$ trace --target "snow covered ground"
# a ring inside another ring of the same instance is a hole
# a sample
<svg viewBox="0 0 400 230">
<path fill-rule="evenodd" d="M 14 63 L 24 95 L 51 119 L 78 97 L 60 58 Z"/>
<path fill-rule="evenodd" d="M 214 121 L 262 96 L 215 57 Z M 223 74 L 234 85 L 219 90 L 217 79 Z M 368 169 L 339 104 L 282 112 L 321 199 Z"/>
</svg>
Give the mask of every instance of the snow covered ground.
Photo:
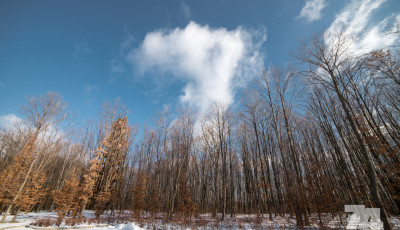
<svg viewBox="0 0 400 230">
<path fill-rule="evenodd" d="M 55 226 L 55 225 L 47 227 L 42 227 L 31 225 L 38 220 L 43 219 L 48 219 L 57 220 L 57 213 L 53 212 L 40 212 L 36 213 L 32 212 L 33 213 L 28 213 L 20 214 L 17 219 L 17 223 L 10 223 L 13 217 L 14 216 L 8 216 L 5 223 L 0 225 L 0 229 L 11 229 L 15 230 L 24 229 L 80 229 L 93 229 L 97 230 L 110 229 L 133 230 L 140 229 L 145 229 L 140 227 L 134 223 L 115 225 L 104 224 L 90 223 L 92 224 L 84 223 L 80 224 L 76 226 L 69 226 L 64 223 L 59 227 Z M 89 211 L 84 213 L 87 218 L 94 218 L 93 212 Z"/>
<path fill-rule="evenodd" d="M 119 219 L 113 219 L 108 215 L 104 215 L 101 224 L 94 220 L 94 213 L 88 210 L 85 214 L 86 220 L 82 223 L 71 226 L 64 223 L 59 227 L 52 225 L 48 227 L 42 227 L 32 225 L 39 220 L 46 220 L 55 221 L 57 217 L 56 212 L 44 212 L 20 214 L 16 223 L 8 223 L 12 220 L 13 216 L 7 217 L 7 223 L 0 225 L 0 230 L 5 229 L 11 229 L 15 230 L 22 229 L 89 229 L 98 230 L 115 229 L 126 230 L 149 229 L 298 229 L 295 225 L 295 220 L 287 215 L 285 218 L 278 216 L 274 217 L 271 222 L 267 215 L 258 218 L 254 215 L 239 214 L 232 218 L 228 216 L 223 223 L 207 214 L 200 215 L 199 217 L 195 218 L 189 223 L 182 221 L 169 222 L 162 218 L 135 220 L 131 219 L 129 214 L 124 215 Z M 356 215 L 350 215 L 346 222 L 343 215 L 342 224 L 338 218 L 332 220 L 328 215 L 323 219 L 326 227 L 334 229 L 359 229 L 364 226 L 367 229 L 383 229 L 381 224 L 364 224 L 358 225 L 359 219 Z M 392 218 L 392 223 L 396 225 L 395 229 L 400 229 L 400 218 Z M 316 223 L 305 229 L 318 229 L 319 227 Z M 311 217 L 317 224 L 316 215 Z"/>
</svg>

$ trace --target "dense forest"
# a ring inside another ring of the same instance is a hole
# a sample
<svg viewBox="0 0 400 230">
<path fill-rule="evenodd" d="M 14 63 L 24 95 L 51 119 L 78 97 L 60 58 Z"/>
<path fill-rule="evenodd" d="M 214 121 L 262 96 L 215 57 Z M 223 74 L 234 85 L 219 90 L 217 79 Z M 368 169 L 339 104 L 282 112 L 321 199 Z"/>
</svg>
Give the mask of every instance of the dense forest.
<svg viewBox="0 0 400 230">
<path fill-rule="evenodd" d="M 303 44 L 293 55 L 296 61 L 295 68 L 270 67 L 258 76 L 254 84 L 243 91 L 238 106 L 234 107 L 217 103 L 205 114 L 199 115 L 189 108 L 182 108 L 177 114 L 165 109 L 154 115 L 154 127 L 140 127 L 128 123 L 128 110 L 119 102 L 106 102 L 98 120 L 88 122 L 80 128 L 72 124 L 74 119 L 60 95 L 51 92 L 41 96 L 28 98 L 21 111 L 25 116 L 24 121 L 9 129 L 0 129 L 0 210 L 3 223 L 8 215 L 31 211 L 44 210 L 56 210 L 60 221 L 67 216 L 81 216 L 84 210 L 92 209 L 99 218 L 106 211 L 116 214 L 122 210 L 131 210 L 138 219 L 144 214 L 161 214 L 170 219 L 189 219 L 201 213 L 211 213 L 221 219 L 241 213 L 269 214 L 269 218 L 287 213 L 294 216 L 299 227 L 309 225 L 310 214 L 330 213 L 336 215 L 343 213 L 345 204 L 360 204 L 381 209 L 381 218 L 387 230 L 391 228 L 387 217 L 400 214 L 400 69 L 398 46 L 366 53 L 352 49 L 353 38 L 339 33 L 328 38 L 317 35 Z"/>
</svg>

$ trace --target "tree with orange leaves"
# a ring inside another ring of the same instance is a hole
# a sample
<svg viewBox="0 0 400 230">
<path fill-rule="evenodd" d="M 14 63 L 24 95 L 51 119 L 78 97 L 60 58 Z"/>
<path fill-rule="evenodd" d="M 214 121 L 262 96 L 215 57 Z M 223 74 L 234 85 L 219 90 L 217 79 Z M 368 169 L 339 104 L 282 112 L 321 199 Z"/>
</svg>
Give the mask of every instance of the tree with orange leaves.
<svg viewBox="0 0 400 230">
<path fill-rule="evenodd" d="M 27 99 L 28 105 L 22 108 L 27 120 L 28 139 L 20 152 L 16 156 L 12 164 L 7 168 L 3 170 L 0 174 L 3 196 L 7 197 L 7 208 L 1 222 L 4 223 L 11 209 L 16 206 L 26 206 L 31 204 L 33 198 L 27 199 L 20 199 L 28 194 L 30 189 L 33 188 L 33 191 L 37 191 L 40 186 L 41 185 L 35 184 L 41 182 L 34 180 L 42 177 L 33 174 L 35 164 L 36 164 L 39 158 L 39 154 L 36 150 L 36 146 L 39 139 L 44 138 L 47 131 L 51 128 L 55 130 L 55 127 L 61 123 L 66 118 L 65 105 L 58 94 L 54 93 L 47 93 L 47 95 L 38 98 L 32 97 Z M 29 201 L 25 205 L 24 200 Z"/>
<path fill-rule="evenodd" d="M 127 123 L 127 117 L 121 117 L 112 123 L 111 130 L 106 138 L 102 140 L 90 163 L 90 168 L 88 172 L 84 177 L 84 181 L 83 204 L 81 214 L 82 215 L 86 205 L 92 199 L 92 207 L 95 208 L 95 212 L 97 217 L 103 214 L 104 210 L 111 208 L 111 209 L 115 208 L 120 200 L 126 155 L 128 150 L 128 146 L 130 129 Z"/>
<path fill-rule="evenodd" d="M 79 182 L 76 178 L 72 178 L 71 180 L 66 181 L 62 189 L 58 191 L 53 191 L 53 196 L 55 203 L 58 216 L 57 222 L 59 226 L 60 225 L 65 216 L 70 212 L 74 213 L 73 214 L 73 215 L 77 213 L 80 207 L 79 206 Z"/>
</svg>

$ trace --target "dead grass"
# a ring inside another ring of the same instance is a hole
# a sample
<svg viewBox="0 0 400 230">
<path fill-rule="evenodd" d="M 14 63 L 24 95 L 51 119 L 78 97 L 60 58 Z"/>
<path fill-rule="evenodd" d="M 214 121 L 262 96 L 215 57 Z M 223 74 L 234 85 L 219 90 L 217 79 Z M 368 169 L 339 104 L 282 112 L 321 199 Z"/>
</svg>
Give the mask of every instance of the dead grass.
<svg viewBox="0 0 400 230">
<path fill-rule="evenodd" d="M 71 218 L 66 218 L 65 221 L 65 225 L 74 226 L 85 223 L 88 220 L 84 217 L 80 217 L 82 218 L 77 217 L 73 217 Z"/>
<path fill-rule="evenodd" d="M 33 223 L 31 225 L 42 227 L 48 227 L 56 224 L 57 220 L 52 218 L 41 218 L 43 219 L 38 219 Z"/>
</svg>

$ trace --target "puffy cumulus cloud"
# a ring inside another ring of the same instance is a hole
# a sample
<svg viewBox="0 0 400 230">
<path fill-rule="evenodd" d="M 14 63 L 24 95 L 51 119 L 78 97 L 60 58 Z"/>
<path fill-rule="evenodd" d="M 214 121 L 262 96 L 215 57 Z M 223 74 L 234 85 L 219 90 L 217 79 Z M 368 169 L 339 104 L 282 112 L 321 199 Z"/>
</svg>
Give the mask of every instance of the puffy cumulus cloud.
<svg viewBox="0 0 400 230">
<path fill-rule="evenodd" d="M 321 19 L 322 15 L 321 14 L 322 9 L 326 7 L 327 4 L 326 4 L 325 0 L 308 0 L 305 5 L 302 9 L 300 15 L 299 14 L 298 18 L 304 18 L 309 22 L 315 21 Z"/>
<path fill-rule="evenodd" d="M 182 80 L 185 84 L 182 90 L 184 94 L 180 96 L 180 102 L 185 105 L 188 105 L 198 110 L 202 115 L 213 103 L 217 102 L 229 105 L 234 101 L 234 95 L 235 89 L 242 87 L 254 76 L 259 73 L 263 65 L 263 58 L 260 52 L 261 45 L 266 41 L 266 29 L 254 30 L 246 30 L 240 27 L 230 31 L 224 28 L 211 28 L 207 26 L 202 26 L 191 21 L 184 29 L 178 28 L 171 30 L 160 30 L 149 33 L 146 35 L 140 47 L 130 52 L 127 60 L 136 65 L 142 74 L 148 71 L 153 70 L 163 73 L 170 73 L 177 78 Z"/>
<path fill-rule="evenodd" d="M 351 47 L 353 52 L 360 54 L 372 51 L 373 50 L 390 46 L 394 44 L 398 38 L 392 34 L 387 33 L 386 29 L 389 25 L 390 22 L 394 21 L 396 14 L 390 15 L 375 22 L 371 19 L 373 14 L 386 0 L 353 0 L 348 4 L 347 4 L 341 12 L 337 14 L 335 19 L 330 26 L 324 33 L 325 41 L 328 41 L 328 46 L 331 37 L 340 32 L 352 36 L 356 38 Z"/>
<path fill-rule="evenodd" d="M 13 128 L 16 124 L 21 123 L 23 119 L 14 114 L 6 114 L 8 115 L 0 116 L 0 127 L 2 128 L 9 129 Z"/>
</svg>

